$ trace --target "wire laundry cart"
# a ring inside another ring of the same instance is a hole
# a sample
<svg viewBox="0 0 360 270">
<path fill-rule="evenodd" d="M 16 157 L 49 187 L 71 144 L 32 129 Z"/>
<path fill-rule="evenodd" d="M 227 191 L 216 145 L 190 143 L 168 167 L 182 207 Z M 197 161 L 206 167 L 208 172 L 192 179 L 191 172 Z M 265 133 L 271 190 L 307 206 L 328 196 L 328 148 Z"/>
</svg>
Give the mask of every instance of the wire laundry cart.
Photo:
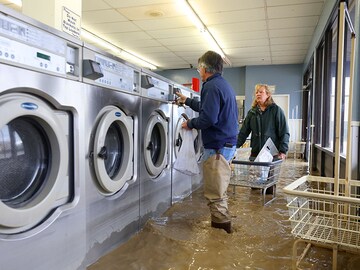
<svg viewBox="0 0 360 270">
<path fill-rule="evenodd" d="M 232 174 L 230 179 L 230 183 L 233 187 L 233 193 L 235 194 L 236 185 L 237 186 L 247 187 L 259 189 L 262 196 L 262 200 L 264 205 L 268 204 L 275 199 L 276 195 L 276 184 L 278 180 L 280 174 L 282 159 L 271 162 L 257 162 L 241 160 L 232 160 Z M 272 197 L 270 200 L 266 201 L 266 192 L 269 188 L 273 188 Z"/>
<path fill-rule="evenodd" d="M 335 195 L 335 184 L 333 178 L 321 177 L 308 175 L 302 177 L 284 188 L 284 191 L 287 195 L 287 203 L 293 235 L 299 239 L 295 241 L 293 249 L 293 269 L 297 269 L 300 262 L 304 257 L 312 245 L 333 249 L 333 269 L 336 269 L 337 261 L 337 253 L 339 249 L 353 253 L 360 253 L 360 181 L 352 180 L 347 184 L 344 178 L 339 180 L 339 189 L 338 195 Z M 306 247 L 298 260 L 297 247 L 300 242 L 306 243 Z"/>
<path fill-rule="evenodd" d="M 293 269 L 298 269 L 300 262 L 306 255 L 312 245 L 332 249 L 332 269 L 337 270 L 337 256 L 339 250 L 360 254 L 360 181 L 351 180 L 351 146 L 352 142 L 351 135 L 351 119 L 348 120 L 347 130 L 346 161 L 345 178 L 340 180 L 340 136 L 341 126 L 340 117 L 337 117 L 335 131 L 335 149 L 334 178 L 308 175 L 300 178 L 283 189 L 287 197 L 287 202 L 292 230 L 292 234 L 298 239 L 294 242 L 292 266 Z M 340 2 L 339 15 L 339 26 L 338 28 L 339 36 L 343 36 L 345 31 L 345 25 L 350 29 L 351 37 L 350 78 L 349 91 L 348 115 L 352 117 L 352 101 L 354 64 L 355 46 L 355 34 L 345 2 Z M 339 41 L 338 48 L 338 69 L 336 81 L 336 116 L 341 115 L 341 104 L 343 85 L 344 44 Z M 304 251 L 298 257 L 298 243 L 306 244 Z"/>
</svg>

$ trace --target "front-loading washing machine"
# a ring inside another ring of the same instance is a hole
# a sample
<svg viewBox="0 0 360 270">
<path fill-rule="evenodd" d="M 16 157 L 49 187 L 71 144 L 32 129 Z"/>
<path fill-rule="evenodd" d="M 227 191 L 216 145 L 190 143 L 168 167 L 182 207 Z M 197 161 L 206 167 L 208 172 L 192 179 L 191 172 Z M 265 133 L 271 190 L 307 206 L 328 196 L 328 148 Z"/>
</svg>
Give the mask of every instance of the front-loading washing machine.
<svg viewBox="0 0 360 270">
<path fill-rule="evenodd" d="M 140 129 L 140 224 L 141 228 L 145 224 L 148 219 L 161 216 L 171 205 L 171 149 L 170 145 L 171 135 L 171 123 L 172 105 L 169 101 L 172 91 L 172 82 L 148 70 L 142 70 L 141 77 L 142 115 Z"/>
<path fill-rule="evenodd" d="M 198 164 L 199 170 L 200 173 L 192 176 L 192 181 L 191 179 L 192 185 L 192 192 L 196 190 L 203 185 L 203 178 L 202 163 L 201 159 L 204 151 L 203 145 L 201 137 L 201 130 L 196 130 L 196 135 L 194 141 L 194 147 L 196 160 Z M 192 91 L 191 96 L 191 98 L 195 99 L 201 102 L 201 96 L 199 92 Z M 190 112 L 190 118 L 198 117 L 199 113 L 198 112 L 192 111 L 192 115 Z"/>
<path fill-rule="evenodd" d="M 86 136 L 83 140 L 87 147 L 85 179 L 86 183 L 86 228 L 87 246 L 86 265 L 92 264 L 102 256 L 123 243 L 139 230 L 139 168 L 138 164 L 139 152 L 139 121 L 141 109 L 140 86 L 140 69 L 118 58 L 89 45 L 85 44 L 83 50 L 83 81 L 86 85 L 86 94 L 83 99 L 86 104 L 86 119 L 85 124 Z"/>
<path fill-rule="evenodd" d="M 81 112 L 82 107 L 81 98 L 80 67 L 81 43 L 74 39 L 0 5 L 0 72 L 1 76 L 0 93 L 0 249 L 1 258 L 0 268 L 8 270 L 16 269 L 79 269 L 85 256 L 85 222 L 84 205 L 82 201 L 82 181 L 84 166 L 78 157 L 82 154 L 80 145 L 83 135 Z"/>
<path fill-rule="evenodd" d="M 171 162 L 172 166 L 172 204 L 182 200 L 186 197 L 191 194 L 192 190 L 192 176 L 181 172 L 175 169 L 174 165 L 178 157 L 180 149 L 183 145 L 182 130 L 182 123 L 187 120 L 185 119 L 186 116 L 192 118 L 193 114 L 193 110 L 189 107 L 185 105 L 181 104 L 177 105 L 175 103 L 172 107 L 172 136 L 171 140 L 172 156 Z M 184 95 L 190 98 L 192 97 L 192 90 L 184 86 L 178 84 L 174 84 L 173 92 L 179 91 Z M 193 138 L 197 137 L 198 132 L 195 128 L 191 131 L 195 137 Z M 175 95 L 173 99 L 176 99 Z"/>
</svg>

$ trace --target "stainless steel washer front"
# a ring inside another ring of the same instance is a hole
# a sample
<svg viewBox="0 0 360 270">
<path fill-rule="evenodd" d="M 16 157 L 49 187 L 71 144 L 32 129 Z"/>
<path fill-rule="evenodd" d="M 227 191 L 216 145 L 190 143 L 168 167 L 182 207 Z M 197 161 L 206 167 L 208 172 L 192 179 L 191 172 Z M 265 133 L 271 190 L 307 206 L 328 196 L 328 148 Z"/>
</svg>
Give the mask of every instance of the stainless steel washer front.
<svg viewBox="0 0 360 270">
<path fill-rule="evenodd" d="M 203 153 L 204 150 L 202 141 L 201 136 L 201 130 L 197 130 L 197 135 L 195 136 L 194 143 L 194 148 L 197 162 L 198 162 L 199 169 L 200 173 L 192 176 L 192 192 L 194 191 L 203 185 L 203 179 L 202 164 L 201 160 Z M 200 101 L 201 101 L 200 94 L 200 93 L 193 91 L 192 92 L 191 97 Z M 199 113 L 194 111 L 193 110 L 191 115 L 190 113 L 190 118 L 194 117 L 198 117 Z"/>
<path fill-rule="evenodd" d="M 84 98 L 86 105 L 86 112 L 85 128 L 87 136 L 83 139 L 87 149 L 85 177 L 86 181 L 86 224 L 87 246 L 85 263 L 87 266 L 93 263 L 106 253 L 123 243 L 139 230 L 139 168 L 138 164 L 139 150 L 139 122 L 141 110 L 141 99 L 139 93 L 140 69 L 116 57 L 85 43 L 83 51 L 84 63 L 93 65 L 92 72 L 85 72 L 83 80 L 86 85 Z"/>
<path fill-rule="evenodd" d="M 172 84 L 166 79 L 158 75 L 147 70 L 142 70 L 141 79 L 142 111 L 140 135 L 140 224 L 141 228 L 149 218 L 158 217 L 168 209 L 171 205 L 171 149 L 170 145 L 171 135 L 171 125 L 170 125 L 172 110 L 172 104 L 169 103 L 169 95 L 172 90 Z"/>
<path fill-rule="evenodd" d="M 0 72 L 1 76 L 0 93 L 0 238 L 1 268 L 9 270 L 16 269 L 80 269 L 85 256 L 85 210 L 82 198 L 82 191 L 84 163 L 80 159 L 82 152 L 80 142 L 84 135 L 82 127 L 82 101 L 81 96 L 82 88 L 79 71 L 80 67 L 81 43 L 58 31 L 1 6 L 0 11 Z"/>
<path fill-rule="evenodd" d="M 185 174 L 174 169 L 174 164 L 178 157 L 179 152 L 183 144 L 183 139 L 181 136 L 182 122 L 186 121 L 182 114 L 185 113 L 188 117 L 192 117 L 193 111 L 188 107 L 184 105 L 179 106 L 177 105 L 173 105 L 172 110 L 173 110 L 172 115 L 172 141 L 171 139 L 172 152 L 172 203 L 174 203 L 182 200 L 186 197 L 192 193 L 192 187 L 191 176 Z M 174 91 L 180 91 L 184 95 L 191 98 L 191 90 L 181 85 L 175 84 L 174 87 Z M 197 133 L 197 130 L 192 131 Z"/>
</svg>

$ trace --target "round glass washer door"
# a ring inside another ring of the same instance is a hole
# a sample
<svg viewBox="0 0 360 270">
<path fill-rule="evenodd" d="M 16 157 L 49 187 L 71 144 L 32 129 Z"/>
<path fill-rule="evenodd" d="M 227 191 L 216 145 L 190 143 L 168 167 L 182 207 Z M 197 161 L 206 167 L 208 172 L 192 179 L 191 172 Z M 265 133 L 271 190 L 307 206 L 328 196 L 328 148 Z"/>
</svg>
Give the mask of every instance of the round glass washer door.
<svg viewBox="0 0 360 270">
<path fill-rule="evenodd" d="M 195 134 L 194 135 L 194 144 L 195 156 L 197 161 L 200 161 L 203 153 L 203 148 L 201 136 L 201 130 L 199 130 L 193 129 Z"/>
<path fill-rule="evenodd" d="M 134 147 L 133 134 L 133 121 L 132 117 L 128 116 L 121 110 L 113 106 L 105 107 L 105 111 L 101 117 L 95 133 L 93 162 L 97 179 L 103 193 L 110 195 L 115 193 L 122 189 L 126 182 L 134 178 L 134 155 L 133 151 Z"/>
<path fill-rule="evenodd" d="M 175 158 L 177 158 L 181 147 L 183 142 L 183 139 L 181 135 L 182 125 L 182 123 L 185 121 L 183 117 L 179 118 L 175 129 L 174 136 L 174 152 Z M 197 161 L 199 161 L 202 153 L 201 152 L 201 142 L 200 133 L 197 129 L 192 129 L 194 141 L 193 143 L 194 145 L 195 156 Z"/>
<path fill-rule="evenodd" d="M 161 174 L 167 164 L 167 160 L 168 156 L 167 154 L 168 148 L 168 140 L 167 136 L 168 132 L 168 123 L 166 119 L 158 112 L 154 112 L 148 120 L 147 126 L 145 131 L 144 146 L 144 158 L 146 167 L 148 172 L 150 176 L 154 178 Z"/>
<path fill-rule="evenodd" d="M 9 234 L 19 233 L 32 228 L 46 220 L 56 219 L 54 210 L 59 206 L 68 202 L 70 196 L 69 191 L 68 163 L 69 159 L 68 153 L 69 149 L 68 141 L 69 117 L 66 112 L 56 111 L 49 107 L 45 102 L 31 95 L 14 93 L 4 95 L 0 97 L 0 203 L 0 233 Z"/>
<path fill-rule="evenodd" d="M 183 142 L 183 139 L 181 135 L 182 123 L 185 121 L 182 116 L 181 118 L 178 119 L 175 130 L 174 135 L 174 153 L 176 159 L 177 157 Z"/>
</svg>

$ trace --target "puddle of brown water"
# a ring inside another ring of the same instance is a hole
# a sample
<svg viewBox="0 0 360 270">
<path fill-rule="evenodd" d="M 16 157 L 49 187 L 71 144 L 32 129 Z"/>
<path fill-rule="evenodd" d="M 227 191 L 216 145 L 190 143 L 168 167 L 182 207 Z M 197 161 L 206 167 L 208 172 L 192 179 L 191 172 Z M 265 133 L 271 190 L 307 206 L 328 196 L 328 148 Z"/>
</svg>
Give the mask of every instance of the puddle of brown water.
<svg viewBox="0 0 360 270">
<path fill-rule="evenodd" d="M 228 234 L 222 230 L 210 228 L 209 211 L 201 189 L 195 192 L 188 198 L 183 201 L 172 206 L 162 217 L 149 221 L 143 230 L 117 249 L 102 258 L 88 269 L 91 270 L 106 269 L 163 270 L 217 270 L 240 269 L 259 269 L 274 270 L 291 269 L 293 244 L 295 240 L 291 233 L 291 229 L 286 206 L 286 199 L 281 188 L 307 173 L 307 165 L 303 162 L 288 160 L 282 166 L 281 176 L 277 185 L 277 198 L 267 206 L 262 206 L 259 191 L 238 187 L 235 194 L 232 194 L 232 188 L 229 189 L 229 207 L 233 217 L 233 234 Z M 301 269 L 327 270 L 332 268 L 332 249 L 312 248 L 300 265 Z M 352 270 L 359 269 L 360 256 L 346 253 L 338 253 L 338 269 L 345 270 Z"/>
</svg>

